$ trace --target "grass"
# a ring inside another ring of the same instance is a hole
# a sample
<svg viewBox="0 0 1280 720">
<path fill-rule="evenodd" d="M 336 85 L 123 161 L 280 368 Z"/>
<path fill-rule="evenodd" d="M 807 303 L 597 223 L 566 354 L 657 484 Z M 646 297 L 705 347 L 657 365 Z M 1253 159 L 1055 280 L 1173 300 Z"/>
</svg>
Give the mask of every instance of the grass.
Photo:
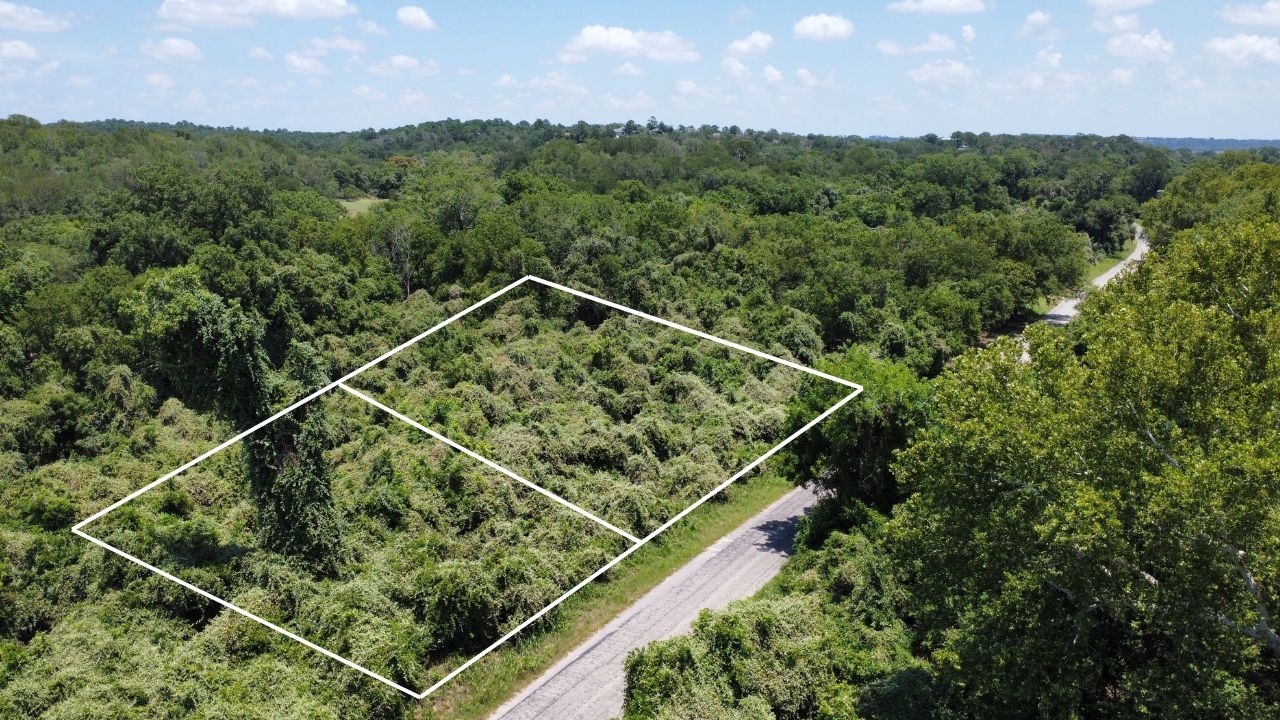
<svg viewBox="0 0 1280 720">
<path fill-rule="evenodd" d="M 1136 248 L 1136 240 L 1131 236 L 1122 248 L 1118 250 L 1099 257 L 1095 262 L 1088 267 L 1085 273 L 1082 284 L 1089 283 L 1126 258 Z"/>
<path fill-rule="evenodd" d="M 1135 248 L 1137 239 L 1130 237 L 1123 247 L 1115 251 L 1099 256 L 1094 262 L 1087 267 L 1080 283 L 1082 287 L 1088 286 L 1098 277 L 1125 259 Z M 1052 308 L 1049 298 L 1043 298 L 1033 307 L 1036 313 L 1042 315 L 1048 312 Z"/>
<path fill-rule="evenodd" d="M 456 720 L 481 720 L 604 625 L 696 555 L 795 487 L 772 472 L 735 483 L 722 494 L 726 500 L 708 502 L 607 573 L 607 582 L 592 583 L 561 605 L 553 626 L 541 632 L 514 639 L 481 660 L 424 701 L 421 717 Z"/>
<path fill-rule="evenodd" d="M 367 211 L 375 205 L 385 201 L 385 199 L 369 197 L 352 200 L 338 200 L 337 202 L 345 209 L 348 216 L 353 217 Z"/>
</svg>

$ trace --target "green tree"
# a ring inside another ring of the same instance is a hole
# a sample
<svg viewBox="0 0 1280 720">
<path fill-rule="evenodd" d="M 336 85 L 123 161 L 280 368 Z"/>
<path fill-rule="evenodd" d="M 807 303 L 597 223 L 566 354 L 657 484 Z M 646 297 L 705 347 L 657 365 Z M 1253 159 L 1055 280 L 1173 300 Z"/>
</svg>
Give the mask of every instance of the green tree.
<svg viewBox="0 0 1280 720">
<path fill-rule="evenodd" d="M 896 467 L 899 479 L 912 494 L 894 516 L 891 547 L 911 592 L 924 643 L 966 715 L 1022 718 L 1029 707 L 1041 716 L 1273 717 L 1280 700 L 1273 678 L 1280 669 L 1280 642 L 1272 618 L 1280 598 L 1280 518 L 1273 509 L 1280 486 L 1280 358 L 1274 353 L 1280 288 L 1270 276 L 1280 257 L 1280 226 L 1247 223 L 1200 227 L 1114 289 L 1098 294 L 1081 313 L 1078 344 L 1061 331 L 1039 326 L 1028 331 L 1031 363 L 1020 362 L 1021 348 L 1011 339 L 965 357 L 939 383 L 928 427 L 916 436 Z"/>
<path fill-rule="evenodd" d="M 904 446 L 910 433 L 922 423 L 928 399 L 928 385 L 903 364 L 873 359 L 866 350 L 855 346 L 841 356 L 830 356 L 821 366 L 826 372 L 858 382 L 865 388 L 863 392 L 826 421 L 805 432 L 789 446 L 785 456 L 787 473 L 796 481 L 815 483 L 833 492 L 839 503 L 864 502 L 885 510 L 900 501 L 900 493 L 890 468 L 895 451 Z M 799 427 L 832 405 L 847 389 L 820 378 L 807 379 L 803 383 L 799 397 L 788 409 L 789 425 Z"/>
</svg>

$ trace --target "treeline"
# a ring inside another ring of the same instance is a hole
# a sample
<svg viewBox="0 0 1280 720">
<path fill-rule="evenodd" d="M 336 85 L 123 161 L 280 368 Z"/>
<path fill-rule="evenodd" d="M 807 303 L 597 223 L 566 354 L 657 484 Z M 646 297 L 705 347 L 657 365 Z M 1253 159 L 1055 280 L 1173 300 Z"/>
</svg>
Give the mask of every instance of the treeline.
<svg viewBox="0 0 1280 720">
<path fill-rule="evenodd" d="M 0 123 L 0 622 L 0 716 L 177 716 L 235 701 L 265 716 L 399 717 L 413 714 L 401 697 L 221 614 L 180 589 L 128 567 L 67 532 L 70 525 L 262 417 L 525 273 L 533 273 L 808 363 L 825 363 L 874 389 L 881 374 L 909 395 L 1001 325 L 1077 284 L 1090 254 L 1121 244 L 1133 212 L 1178 170 L 1180 159 L 1122 138 L 966 136 L 886 142 L 710 128 L 572 126 L 452 121 L 366 134 L 253 133 L 182 126 L 41 124 L 16 116 Z M 179 492 L 119 530 L 148 548 L 206 548 L 210 582 L 231 589 L 263 581 L 254 606 L 294 616 L 304 604 L 285 590 L 301 577 L 339 613 L 322 631 L 396 666 L 397 677 L 420 679 L 432 662 L 476 641 L 441 629 L 423 661 L 391 653 L 418 617 L 434 617 L 437 575 L 398 576 L 392 554 L 351 555 L 360 545 L 332 544 L 333 528 L 357 526 L 368 538 L 435 517 L 457 552 L 513 531 L 470 514 L 452 530 L 442 518 L 482 504 L 450 489 L 450 478 L 405 465 L 332 474 L 335 456 L 374 463 L 334 410 L 282 424 L 186 500 Z M 559 455 L 532 458 L 529 471 L 601 487 L 610 474 L 640 478 L 647 498 L 609 497 L 615 516 L 647 529 L 661 519 L 642 498 L 678 505 L 685 480 L 707 477 L 734 461 L 719 438 L 737 433 L 757 443 L 786 427 L 762 408 L 779 391 L 754 369 L 688 349 L 677 353 L 603 337 L 599 346 L 533 317 L 544 338 L 528 342 L 533 357 L 581 352 L 596 420 L 634 420 L 625 436 L 607 436 L 576 425 L 550 445 L 554 424 L 540 416 L 525 419 Z M 412 396 L 410 410 L 456 413 L 458 429 L 500 447 L 512 393 L 539 393 L 536 375 L 517 372 L 502 389 L 493 365 L 455 366 L 456 393 L 443 406 Z M 896 439 L 852 431 L 842 443 L 869 446 L 864 469 L 830 474 L 851 487 L 874 487 L 886 508 L 900 493 L 886 467 Z M 548 590 L 489 567 L 494 579 L 474 605 L 489 628 Z M 705 399 L 698 434 L 636 403 L 645 392 Z M 354 620 L 388 593 L 411 598 L 401 629 L 368 636 Z M 898 428 L 898 394 L 857 408 L 871 427 Z M 333 198 L 368 192 L 390 201 L 348 218 Z M 819 444 L 793 470 L 804 479 L 828 452 Z M 359 579 L 394 578 L 393 590 Z M 582 398 L 550 394 L 546 406 Z M 603 319 L 572 315 L 585 328 Z M 678 467 L 656 462 L 689 455 Z M 222 552 L 238 543 L 254 553 Z M 804 388 L 807 404 L 825 399 Z"/>
<path fill-rule="evenodd" d="M 1157 250 L 1134 274 L 1092 296 L 1067 330 L 1038 325 L 1027 330 L 1029 361 L 1014 338 L 966 354 L 933 382 L 924 383 L 890 362 L 875 362 L 852 350 L 836 366 L 866 378 L 867 398 L 805 440 L 793 459 L 792 471 L 832 493 L 801 530 L 801 551 L 762 595 L 700 618 L 692 636 L 661 642 L 633 655 L 628 662 L 628 718 L 1271 718 L 1280 712 L 1280 641 L 1273 617 L 1280 599 L 1280 519 L 1274 500 L 1280 489 L 1280 344 L 1280 282 L 1280 167 L 1238 152 L 1198 163 L 1142 210 Z"/>
<path fill-rule="evenodd" d="M 1170 137 L 1143 137 L 1137 139 L 1141 142 L 1154 146 L 1175 150 L 1182 150 L 1200 153 L 1239 150 L 1253 150 L 1258 152 L 1259 156 L 1273 163 L 1279 156 L 1276 152 L 1280 147 L 1280 139 L 1244 139 L 1222 138 Z"/>
</svg>

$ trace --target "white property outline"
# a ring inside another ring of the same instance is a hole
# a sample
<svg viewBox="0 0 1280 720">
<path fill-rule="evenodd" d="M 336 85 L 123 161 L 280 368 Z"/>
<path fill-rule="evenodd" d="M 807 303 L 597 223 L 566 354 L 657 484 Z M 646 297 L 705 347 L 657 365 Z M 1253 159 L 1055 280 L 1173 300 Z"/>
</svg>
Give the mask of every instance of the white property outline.
<svg viewBox="0 0 1280 720">
<path fill-rule="evenodd" d="M 423 699 L 549 612 L 734 482 L 757 467 L 804 433 L 837 411 L 863 391 L 861 385 L 829 374 L 641 311 L 626 307 L 597 296 L 531 275 L 525 275 L 356 369 L 305 396 L 283 409 L 84 519 L 70 529 L 73 533 L 154 573 L 349 667 L 419 700 Z M 220 598 L 85 532 L 84 527 L 241 440 L 260 429 L 334 389 L 341 389 L 486 465 L 627 538 L 632 543 L 624 551 L 553 601 L 422 692 L 416 692 L 308 640 L 226 600 Z M 529 281 L 537 283 L 791 368 L 851 388 L 851 392 L 644 537 L 638 538 L 488 459 L 460 445 L 347 385 L 348 381 L 488 303 Z"/>
</svg>

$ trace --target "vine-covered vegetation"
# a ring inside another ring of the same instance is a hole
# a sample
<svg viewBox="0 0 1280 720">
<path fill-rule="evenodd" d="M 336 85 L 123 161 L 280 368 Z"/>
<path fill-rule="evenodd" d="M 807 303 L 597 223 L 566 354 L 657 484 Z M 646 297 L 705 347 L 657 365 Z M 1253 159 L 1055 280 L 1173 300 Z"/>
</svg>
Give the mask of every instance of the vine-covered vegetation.
<svg viewBox="0 0 1280 720">
<path fill-rule="evenodd" d="M 113 123 L 48 125 L 17 116 L 0 123 L 0 716 L 13 717 L 409 717 L 427 711 L 400 695 L 70 535 L 70 525 L 518 277 L 531 273 L 842 375 L 869 387 L 866 397 L 785 461 L 797 481 L 819 478 L 884 510 L 912 490 L 889 468 L 894 447 L 931 413 L 927 380 L 1043 299 L 1074 287 L 1091 255 L 1122 245 L 1134 212 L 1180 169 L 1185 159 L 1121 138 L 957 135 L 891 142 L 706 128 L 441 122 L 377 132 L 313 134 Z M 259 611 L 378 664 L 416 686 L 607 554 L 613 541 L 508 484 L 426 452 L 427 442 L 338 396 L 291 417 L 102 521 L 100 532 Z M 410 415 L 433 420 L 639 532 L 654 527 L 746 457 L 830 400 L 822 385 L 579 305 L 556 308 L 527 295 L 367 376 L 365 385 Z M 814 588 L 815 597 L 798 604 L 830 638 L 875 622 L 858 674 L 824 697 L 838 709 L 863 697 L 862 680 L 925 672 L 913 618 L 890 620 L 910 592 L 854 510 L 839 509 L 806 536 L 815 549 L 844 543 L 789 574 L 788 589 Z M 335 197 L 386 197 L 368 212 L 347 218 Z M 519 568 L 484 559 L 528 534 Z M 1208 200 L 1182 215 L 1164 201 L 1172 230 L 1200 220 Z M 439 367 L 439 382 L 414 369 L 426 360 Z M 832 463 L 831 447 L 860 450 Z M 830 605 L 850 614 L 820 622 Z M 847 577 L 831 593 L 822 577 Z M 467 608 L 466 622 L 440 608 Z"/>
</svg>

